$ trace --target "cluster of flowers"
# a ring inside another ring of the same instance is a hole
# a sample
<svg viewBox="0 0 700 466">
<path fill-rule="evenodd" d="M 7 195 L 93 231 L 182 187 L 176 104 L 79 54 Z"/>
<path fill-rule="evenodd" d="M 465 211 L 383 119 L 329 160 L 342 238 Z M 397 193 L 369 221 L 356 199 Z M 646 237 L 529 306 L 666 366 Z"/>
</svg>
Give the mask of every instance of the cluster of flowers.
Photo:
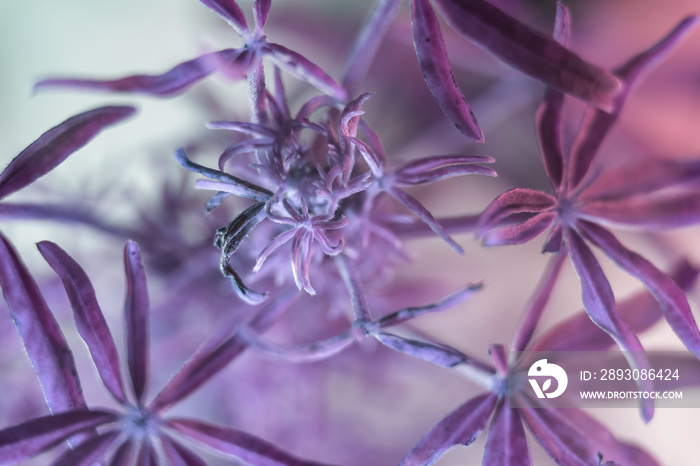
<svg viewBox="0 0 700 466">
<path fill-rule="evenodd" d="M 485 0 L 410 0 L 410 11 L 415 52 L 427 86 L 447 118 L 468 141 L 484 142 L 484 134 L 453 75 L 438 14 L 458 34 L 547 87 L 536 117 L 536 132 L 551 192 L 517 188 L 501 194 L 479 213 L 438 219 L 411 192 L 411 188 L 465 175 L 497 176 L 490 157 L 468 154 L 430 155 L 400 163 L 383 146 L 380 135 L 363 117 L 363 106 L 373 94 L 357 92 L 400 5 L 400 0 L 379 0 L 349 52 L 340 81 L 301 54 L 269 40 L 264 32 L 272 1 L 255 0 L 251 24 L 235 0 L 199 0 L 230 24 L 243 41 L 242 47 L 206 53 L 159 75 L 137 75 L 114 80 L 58 78 L 39 81 L 37 89 L 70 88 L 168 97 L 187 92 L 190 87 L 217 71 L 233 82 L 247 81 L 251 116 L 247 121 L 213 121 L 208 128 L 231 132 L 230 141 L 213 168 L 193 161 L 193 148 L 179 148 L 174 157 L 181 167 L 200 176 L 194 187 L 214 192 L 203 210 L 214 215 L 237 197 L 239 212 L 211 234 L 219 258 L 211 256 L 212 243 L 164 248 L 162 242 L 176 236 L 166 223 L 151 222 L 137 227 L 111 224 L 86 211 L 35 204 L 0 204 L 5 217 L 67 221 L 129 239 L 124 252 L 127 288 L 124 309 L 127 340 L 128 389 L 124 383 L 118 352 L 88 275 L 68 253 L 50 241 L 38 243 L 39 252 L 63 282 L 80 332 L 103 384 L 121 411 L 87 406 L 71 350 L 48 303 L 9 240 L 0 235 L 0 286 L 51 413 L 0 430 L 0 464 L 17 464 L 53 448 L 62 448 L 55 465 L 206 464 L 194 448 L 198 443 L 222 455 L 253 465 L 318 465 L 246 431 L 164 412 L 202 387 L 241 354 L 254 351 L 290 363 L 309 363 L 338 357 L 352 346 L 366 346 L 373 341 L 398 352 L 466 375 L 485 390 L 444 417 L 401 460 L 402 466 L 431 464 L 453 445 L 469 445 L 488 426 L 483 465 L 532 465 L 525 426 L 557 465 L 657 465 L 656 459 L 640 448 L 617 439 L 605 426 L 574 406 L 564 411 L 540 405 L 523 387 L 519 409 L 509 405 L 509 375 L 526 369 L 523 361 L 509 357 L 508 351 L 624 350 L 631 368 L 650 369 L 638 335 L 663 317 L 694 357 L 700 358 L 700 334 L 684 291 L 692 286 L 698 271 L 684 261 L 669 275 L 619 241 L 607 228 L 620 227 L 649 231 L 700 223 L 700 161 L 637 160 L 635 164 L 614 168 L 599 149 L 617 120 L 635 83 L 679 44 L 698 20 L 689 16 L 654 45 L 610 72 L 590 63 L 568 49 L 569 11 L 558 3 L 553 36 L 539 33 Z M 374 309 L 376 285 L 406 254 L 406 239 L 436 235 L 458 254 L 465 253 L 451 235 L 473 231 L 488 246 L 526 243 L 548 230 L 543 252 L 552 258 L 520 321 L 511 344 L 490 346 L 491 365 L 417 333 L 407 323 L 414 318 L 453 307 L 481 289 L 482 283 L 465 285 L 433 304 L 396 308 L 388 298 L 383 309 Z M 149 386 L 149 300 L 141 248 L 157 272 L 172 268 L 191 285 L 168 304 L 173 314 L 190 290 L 197 296 L 219 293 L 212 270 L 227 278 L 236 293 L 216 303 L 237 310 L 237 322 L 206 341 L 151 401 L 146 400 Z M 0 197 L 4 198 L 45 175 L 106 128 L 134 115 L 132 106 L 108 106 L 82 113 L 48 131 L 15 158 L 0 176 Z M 585 310 L 532 339 L 563 266 L 569 258 L 578 277 Z M 591 245 L 641 282 L 647 290 L 626 301 L 618 302 Z M 571 96 L 587 104 L 584 121 L 571 144 L 563 134 L 564 102 Z M 283 344 L 263 335 L 280 321 L 314 328 L 302 342 Z M 287 94 L 282 71 L 315 88 L 315 94 L 300 104 Z M 654 414 L 653 400 L 641 401 L 642 420 L 648 422 Z M 346 314 L 341 325 L 329 317 L 333 310 Z M 162 258 L 174 248 L 181 257 L 169 262 Z M 651 389 L 651 381 L 639 381 L 639 389 Z M 171 198 L 170 209 L 186 205 Z M 164 208 L 158 215 L 179 215 Z"/>
</svg>

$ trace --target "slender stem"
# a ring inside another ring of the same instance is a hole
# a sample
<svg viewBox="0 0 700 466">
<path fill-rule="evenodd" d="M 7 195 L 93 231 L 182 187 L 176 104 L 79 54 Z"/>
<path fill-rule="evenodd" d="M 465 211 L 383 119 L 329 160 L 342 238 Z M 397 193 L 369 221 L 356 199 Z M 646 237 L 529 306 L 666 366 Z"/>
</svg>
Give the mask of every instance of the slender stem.
<svg viewBox="0 0 700 466">
<path fill-rule="evenodd" d="M 342 253 L 334 257 L 334 258 L 340 274 L 349 293 L 352 304 L 356 322 L 365 323 L 370 323 L 372 320 L 368 304 L 356 269 L 351 265 L 347 261 Z"/>
<path fill-rule="evenodd" d="M 536 290 L 529 302 L 523 313 L 511 346 L 512 351 L 520 351 L 524 350 L 530 341 L 550 297 L 552 290 L 567 256 L 563 251 L 551 258 Z"/>
<path fill-rule="evenodd" d="M 352 95 L 365 75 L 389 26 L 399 7 L 401 0 L 378 0 L 377 4 L 372 12 L 365 22 L 363 27 L 356 40 L 345 64 L 342 83 L 349 95 Z"/>
<path fill-rule="evenodd" d="M 399 237 L 406 238 L 434 237 L 434 233 L 429 226 L 419 220 L 406 221 L 408 222 L 388 221 L 382 224 Z M 476 231 L 479 214 L 473 215 L 466 215 L 454 217 L 438 218 L 437 222 L 443 229 L 448 234 L 470 233 Z"/>
</svg>

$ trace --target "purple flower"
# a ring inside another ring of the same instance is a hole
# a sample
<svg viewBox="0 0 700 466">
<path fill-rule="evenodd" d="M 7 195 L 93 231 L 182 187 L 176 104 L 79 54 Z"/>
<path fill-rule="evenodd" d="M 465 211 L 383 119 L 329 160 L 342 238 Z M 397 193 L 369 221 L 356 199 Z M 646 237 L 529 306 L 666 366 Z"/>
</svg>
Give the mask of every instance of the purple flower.
<svg viewBox="0 0 700 466">
<path fill-rule="evenodd" d="M 247 433 L 186 418 L 163 418 L 163 411 L 210 378 L 246 348 L 240 341 L 233 352 L 221 351 L 222 345 L 218 345 L 215 359 L 208 351 L 203 351 L 189 363 L 204 369 L 204 378 L 189 377 L 171 382 L 149 405 L 144 401 L 149 379 L 148 345 L 149 335 L 147 285 L 138 245 L 133 242 L 127 243 L 124 254 L 127 284 L 124 312 L 127 329 L 127 357 L 129 389 L 125 389 L 117 349 L 96 298 L 91 282 L 81 267 L 63 250 L 52 242 L 40 242 L 37 248 L 62 280 L 73 308 L 78 332 L 87 346 L 103 385 L 122 410 L 121 414 L 108 409 L 87 409 L 81 390 L 72 355 L 36 284 L 7 240 L 1 236 L 0 285 L 16 321 L 28 354 L 34 365 L 50 408 L 59 412 L 52 415 L 27 421 L 0 431 L 0 465 L 24 461 L 69 439 L 73 449 L 61 455 L 55 465 L 89 465 L 101 460 L 111 451 L 112 464 L 130 464 L 136 454 L 138 464 L 159 464 L 158 444 L 169 464 L 205 465 L 204 461 L 172 437 L 184 435 L 219 452 L 252 464 L 269 465 L 308 465 L 319 464 L 298 459 L 267 442 Z M 267 317 L 285 308 L 278 299 L 276 307 L 263 309 L 259 315 Z M 262 316 L 252 323 L 258 330 L 268 323 Z"/>
<path fill-rule="evenodd" d="M 552 88 L 548 89 L 537 115 L 537 131 L 545 168 L 552 186 L 552 194 L 520 188 L 509 191 L 499 196 L 485 209 L 480 218 L 480 234 L 485 245 L 520 244 L 531 240 L 550 228 L 544 252 L 558 252 L 564 243 L 581 283 L 584 305 L 591 319 L 632 356 L 631 364 L 642 367 L 648 365 L 639 340 L 618 312 L 611 287 L 588 244 L 592 244 L 601 250 L 621 268 L 642 282 L 658 301 L 667 321 L 689 350 L 700 358 L 700 335 L 685 295 L 679 287 L 648 260 L 623 246 L 605 227 L 618 226 L 645 229 L 670 228 L 697 223 L 700 218 L 700 205 L 696 190 L 687 187 L 700 178 L 698 162 L 663 162 L 651 160 L 639 160 L 636 165 L 608 170 L 596 156 L 605 137 L 614 125 L 629 93 L 629 86 L 664 57 L 687 34 L 697 21 L 697 17 L 688 17 L 652 48 L 636 56 L 617 69 L 616 73 L 625 79 L 628 86 L 615 100 L 615 112 L 610 114 L 590 108 L 569 152 L 564 152 L 560 128 L 563 94 Z M 557 17 L 556 38 L 563 42 L 568 34 L 568 12 L 560 5 Z"/>
<path fill-rule="evenodd" d="M 439 421 L 413 448 L 401 462 L 402 466 L 430 465 L 455 444 L 470 445 L 488 424 L 488 433 L 483 460 L 483 465 L 531 465 L 525 430 L 526 426 L 556 464 L 585 466 L 596 464 L 654 466 L 659 464 L 645 451 L 633 445 L 618 441 L 606 427 L 576 407 L 554 408 L 539 404 L 532 396 L 527 383 L 518 384 L 519 377 L 527 376 L 528 369 L 534 361 L 528 358 L 528 351 L 605 351 L 614 346 L 615 341 L 592 322 L 583 311 L 553 327 L 535 341 L 530 342 L 537 323 L 540 319 L 566 256 L 559 254 L 552 258 L 539 287 L 531 299 L 511 345 L 512 355 L 520 354 L 517 359 L 509 358 L 504 345 L 493 345 L 488 349 L 494 367 L 470 363 L 471 358 L 465 361 L 465 374 L 485 387 L 488 391 L 465 402 Z M 659 320 L 661 312 L 658 304 L 649 292 L 642 292 L 619 304 L 620 312 L 636 332 L 642 332 Z M 697 271 L 686 264 L 680 264 L 673 275 L 680 287 L 689 288 L 697 278 Z M 651 401 L 641 408 L 650 415 L 654 405 Z M 516 398 L 520 407 L 510 407 L 510 401 Z"/>
<path fill-rule="evenodd" d="M 159 96 L 171 96 L 185 91 L 191 86 L 216 71 L 221 71 L 234 80 L 247 78 L 263 85 L 257 89 L 258 94 L 255 98 L 260 98 L 265 91 L 264 80 L 261 81 L 263 57 L 269 58 L 274 64 L 341 101 L 346 98 L 345 90 L 320 68 L 301 55 L 279 44 L 269 42 L 263 32 L 271 6 L 271 0 L 256 0 L 254 7 L 255 25 L 253 31 L 249 28 L 244 15 L 234 0 L 199 0 L 206 6 L 231 25 L 244 41 L 244 46 L 237 49 L 229 49 L 208 53 L 180 64 L 160 75 L 138 75 L 112 80 L 61 78 L 44 79 L 36 84 L 35 89 L 55 87 L 73 87 L 92 90 L 137 93 Z"/>
</svg>

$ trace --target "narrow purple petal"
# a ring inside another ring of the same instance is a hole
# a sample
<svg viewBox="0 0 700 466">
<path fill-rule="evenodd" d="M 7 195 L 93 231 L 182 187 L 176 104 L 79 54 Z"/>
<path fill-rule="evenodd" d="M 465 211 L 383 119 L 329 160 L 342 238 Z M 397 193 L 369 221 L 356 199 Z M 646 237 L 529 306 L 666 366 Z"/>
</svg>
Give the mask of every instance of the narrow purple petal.
<svg viewBox="0 0 700 466">
<path fill-rule="evenodd" d="M 508 355 L 504 345 L 499 344 L 489 346 L 488 352 L 493 364 L 499 373 L 503 374 L 507 374 L 508 370 Z"/>
<path fill-rule="evenodd" d="M 344 101 L 347 97 L 346 91 L 320 68 L 301 55 L 278 44 L 268 43 L 264 47 L 264 51 L 267 56 L 274 61 L 277 66 L 302 80 L 307 82 L 328 95 L 335 98 L 340 101 Z"/>
<path fill-rule="evenodd" d="M 551 295 L 552 291 L 561 271 L 562 266 L 566 259 L 567 255 L 563 253 L 559 253 L 552 257 L 549 261 L 546 269 L 527 305 L 523 313 L 512 343 L 510 347 L 512 351 L 523 351 L 528 345 L 533 335 Z M 561 334 L 571 338 L 571 334 Z M 587 322 L 593 325 L 588 318 Z"/>
<path fill-rule="evenodd" d="M 62 280 L 74 311 L 77 328 L 80 335 L 87 345 L 96 368 L 104 385 L 113 397 L 121 403 L 126 403 L 120 371 L 120 365 L 117 350 L 110 332 L 96 298 L 94 289 L 84 270 L 63 250 L 55 244 L 44 240 L 36 245 L 46 261 Z"/>
<path fill-rule="evenodd" d="M 613 293 L 609 283 L 600 265 L 579 234 L 568 229 L 565 235 L 568 251 L 581 284 L 583 301 L 585 309 L 592 321 L 609 335 L 625 354 L 632 369 L 649 369 L 649 364 L 640 341 L 620 315 L 617 309 Z M 642 400 L 641 404 L 642 416 L 645 422 L 649 422 L 653 414 L 653 400 Z M 640 390 L 651 391 L 653 387 L 652 381 L 637 381 Z"/>
<path fill-rule="evenodd" d="M 442 239 L 454 250 L 459 254 L 463 254 L 464 252 L 461 246 L 459 246 L 434 218 L 431 213 L 414 198 L 398 188 L 392 188 L 387 192 L 393 197 L 403 204 L 424 222 L 436 234 Z"/>
<path fill-rule="evenodd" d="M 159 465 L 157 452 L 152 444 L 151 445 L 150 439 L 143 439 L 140 450 L 137 458 L 136 465 L 141 466 L 157 466 Z"/>
<path fill-rule="evenodd" d="M 493 411 L 498 398 L 496 394 L 488 392 L 471 399 L 453 411 L 445 417 L 436 425 L 418 442 L 401 462 L 400 466 L 425 466 L 433 464 L 441 455 L 454 445 L 470 445 L 484 428 Z"/>
<path fill-rule="evenodd" d="M 384 345 L 394 350 L 431 363 L 439 366 L 451 368 L 468 360 L 469 358 L 460 352 L 447 346 L 404 338 L 382 331 L 380 331 L 373 335 Z"/>
<path fill-rule="evenodd" d="M 116 451 L 108 465 L 111 466 L 132 466 L 133 464 L 134 444 L 130 441 L 125 441 Z"/>
<path fill-rule="evenodd" d="M 148 312 L 149 308 L 148 292 L 145 273 L 138 244 L 130 240 L 125 247 L 124 256 L 127 285 L 125 304 L 125 313 L 127 332 L 128 366 L 134 392 L 137 401 L 141 401 L 149 376 L 148 352 L 149 330 Z"/>
<path fill-rule="evenodd" d="M 326 339 L 302 344 L 285 346 L 265 339 L 249 328 L 243 327 L 239 329 L 239 334 L 245 341 L 250 348 L 271 357 L 294 363 L 302 363 L 313 362 L 327 359 L 338 354 L 355 342 L 353 334 L 348 331 Z"/>
<path fill-rule="evenodd" d="M 179 443 L 167 436 L 161 434 L 160 438 L 164 451 L 168 459 L 170 466 L 207 466 L 205 462 L 201 458 Z"/>
<path fill-rule="evenodd" d="M 74 152 L 84 146 L 105 128 L 119 122 L 132 115 L 135 111 L 134 107 L 122 106 L 107 106 L 88 111 L 72 117 L 46 132 L 14 158 L 0 175 L 0 199 L 30 184 L 56 167 Z"/>
<path fill-rule="evenodd" d="M 648 50 L 632 58 L 616 70 L 616 74 L 625 81 L 624 90 L 618 94 L 614 102 L 615 112 L 610 114 L 592 109 L 588 110 L 584 116 L 583 122 L 571 149 L 570 184 L 572 188 L 578 185 L 587 173 L 602 143 L 610 130 L 615 124 L 627 98 L 634 84 L 661 61 L 687 36 L 699 19 L 695 16 L 690 16 L 677 25 L 673 30 Z"/>
<path fill-rule="evenodd" d="M 190 419 L 178 418 L 168 420 L 169 426 L 215 450 L 234 457 L 251 464 L 258 466 L 307 466 L 320 465 L 320 463 L 302 460 L 280 449 L 273 444 L 245 432 L 205 423 Z"/>
<path fill-rule="evenodd" d="M 426 83 L 444 113 L 463 135 L 477 142 L 484 142 L 483 133 L 469 105 L 454 78 L 437 17 L 429 0 L 411 0 L 411 16 L 414 44 L 419 63 Z"/>
<path fill-rule="evenodd" d="M 700 223 L 700 196 L 696 190 L 669 193 L 658 196 L 638 196 L 613 200 L 593 201 L 585 202 L 581 209 L 581 214 L 592 221 L 618 227 L 651 230 L 660 230 L 683 227 Z"/>
<path fill-rule="evenodd" d="M 549 194 L 534 190 L 521 188 L 516 188 L 502 194 L 497 197 L 485 208 L 480 217 L 479 222 L 480 235 L 482 235 L 488 230 L 500 226 L 501 222 L 516 214 L 525 213 L 538 213 L 550 210 L 556 206 L 557 200 Z"/>
<path fill-rule="evenodd" d="M 262 266 L 269 255 L 277 249 L 283 245 L 288 242 L 295 236 L 297 232 L 297 228 L 291 228 L 281 233 L 274 238 L 263 249 L 260 253 L 256 261 L 256 263 L 253 269 L 253 273 L 259 271 Z"/>
<path fill-rule="evenodd" d="M 605 351 L 611 348 L 615 343 L 608 335 L 592 322 L 585 311 L 581 311 L 553 327 L 536 339 L 528 351 Z M 648 329 L 660 320 L 663 315 L 658 303 L 649 291 L 644 290 L 624 300 L 617 305 L 619 313 L 635 334 L 640 334 Z M 688 290 L 694 285 L 698 276 L 698 270 L 684 260 L 674 267 L 671 277 L 681 289 Z"/>
<path fill-rule="evenodd" d="M 0 465 L 14 464 L 32 457 L 60 443 L 73 435 L 116 420 L 117 416 L 113 413 L 104 411 L 75 410 L 35 419 L 26 422 L 0 431 Z"/>
<path fill-rule="evenodd" d="M 531 461 L 524 429 L 520 414 L 521 410 L 510 408 L 507 398 L 501 398 L 495 408 L 495 411 L 488 432 L 482 464 L 484 466 L 531 466 Z"/>
<path fill-rule="evenodd" d="M 700 358 L 700 333 L 684 292 L 680 289 L 676 283 L 647 260 L 636 253 L 627 249 L 610 233 L 597 225 L 586 223 L 581 225 L 581 229 L 589 240 L 590 240 L 610 257 L 621 268 L 642 282 L 658 302 L 663 313 L 668 323 L 684 344 L 696 357 Z"/>
<path fill-rule="evenodd" d="M 244 49 L 227 49 L 219 51 L 208 53 L 194 59 L 183 62 L 162 74 L 154 75 L 140 74 L 117 79 L 100 80 L 94 79 L 66 78 L 50 78 L 39 81 L 34 87 L 35 92 L 46 88 L 75 88 L 94 91 L 131 93 L 162 97 L 167 97 L 179 94 L 216 71 L 227 67 L 229 75 L 233 75 L 231 69 L 244 68 L 237 73 L 242 75 L 249 64 L 248 54 L 243 54 Z"/>
<path fill-rule="evenodd" d="M 173 377 L 162 391 L 158 394 L 149 407 L 153 412 L 161 412 L 186 397 L 218 373 L 245 350 L 247 346 L 244 339 L 237 335 L 235 335 L 215 345 L 205 345 L 196 353 L 185 364 Z M 296 293 L 284 293 L 272 299 L 256 313 L 249 325 L 255 332 L 262 333 L 268 329 L 288 310 L 298 297 Z"/>
<path fill-rule="evenodd" d="M 429 183 L 443 179 L 466 174 L 480 174 L 490 176 L 497 176 L 495 171 L 490 168 L 479 164 L 482 163 L 491 163 L 495 160 L 489 157 L 475 156 L 443 155 L 420 158 L 408 163 L 395 170 L 397 184 L 417 185 Z"/>
<path fill-rule="evenodd" d="M 543 244 L 542 253 L 559 253 L 561 249 L 563 242 L 563 229 L 560 223 L 557 223 L 549 233 L 544 245 Z"/>
<path fill-rule="evenodd" d="M 272 0 L 256 0 L 254 6 L 254 10 L 256 26 L 256 30 L 259 32 L 263 29 L 270 11 Z"/>
<path fill-rule="evenodd" d="M 424 306 L 414 307 L 408 307 L 382 317 L 378 322 L 381 328 L 397 325 L 413 319 L 417 317 L 431 313 L 438 312 L 450 308 L 460 303 L 471 296 L 476 292 L 482 289 L 483 284 L 479 283 L 477 284 L 470 284 L 453 292 L 438 302 Z"/>
<path fill-rule="evenodd" d="M 207 128 L 212 129 L 236 131 L 240 133 L 263 138 L 274 138 L 277 136 L 277 132 L 263 125 L 248 122 L 230 121 L 212 121 L 207 124 Z"/>
<path fill-rule="evenodd" d="M 52 413 L 86 407 L 73 356 L 57 323 L 40 292 L 38 287 L 8 240 L 0 234 L 0 284 L 11 315 L 41 386 L 47 405 Z"/>
<path fill-rule="evenodd" d="M 236 271 L 229 265 L 222 262 L 220 268 L 223 275 L 231 279 L 234 290 L 239 298 L 240 298 L 245 302 L 251 305 L 257 305 L 265 301 L 268 296 L 268 292 L 258 292 L 248 287 Z"/>
<path fill-rule="evenodd" d="M 246 37 L 251 33 L 247 25 L 245 17 L 243 13 L 234 0 L 201 0 L 199 1 L 230 24 L 239 35 Z"/>
<path fill-rule="evenodd" d="M 482 244 L 485 246 L 495 246 L 521 244 L 528 242 L 541 234 L 548 228 L 557 217 L 557 213 L 553 211 L 539 213 L 532 217 L 521 223 L 500 228 L 488 231 L 483 235 Z"/>
<path fill-rule="evenodd" d="M 621 88 L 620 81 L 610 73 L 599 67 L 587 62 L 557 42 L 523 24 L 484 0 L 436 0 L 445 20 L 460 34 L 481 46 L 505 62 L 522 72 L 552 87 L 605 110 L 612 110 L 614 98 Z"/>
<path fill-rule="evenodd" d="M 61 456 L 58 460 L 51 464 L 53 466 L 92 466 L 103 458 L 107 451 L 113 444 L 120 434 L 120 431 L 110 431 L 87 440 L 78 447 Z"/>
<path fill-rule="evenodd" d="M 600 464 L 597 447 L 591 444 L 589 438 L 583 435 L 567 419 L 566 414 L 569 409 L 552 409 L 539 406 L 535 408 L 526 407 L 519 410 L 520 414 L 530 430 L 540 444 L 557 464 L 564 464 L 568 466 L 587 466 Z"/>
</svg>

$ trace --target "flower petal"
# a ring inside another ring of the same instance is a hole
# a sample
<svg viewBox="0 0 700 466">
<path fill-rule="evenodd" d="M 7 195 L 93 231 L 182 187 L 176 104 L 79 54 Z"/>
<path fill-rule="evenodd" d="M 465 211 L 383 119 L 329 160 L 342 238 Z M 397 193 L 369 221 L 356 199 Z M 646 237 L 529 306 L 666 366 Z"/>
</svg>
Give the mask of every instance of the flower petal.
<svg viewBox="0 0 700 466">
<path fill-rule="evenodd" d="M 170 466 L 207 466 L 205 462 L 198 456 L 168 436 L 162 434 L 160 438 L 164 451 L 168 459 Z"/>
<path fill-rule="evenodd" d="M 640 341 L 620 315 L 617 309 L 613 293 L 609 283 L 600 265 L 591 251 L 576 231 L 566 230 L 565 237 L 568 251 L 581 284 L 583 301 L 585 309 L 592 321 L 609 335 L 625 354 L 632 369 L 649 370 L 650 366 Z M 648 423 L 653 415 L 653 400 L 641 400 L 642 418 Z M 650 381 L 640 381 L 636 382 L 640 390 L 652 391 L 654 384 Z"/>
<path fill-rule="evenodd" d="M 397 184 L 414 185 L 431 183 L 439 180 L 467 174 L 480 174 L 490 176 L 497 176 L 496 172 L 492 169 L 479 164 L 480 163 L 491 163 L 495 160 L 489 157 L 476 156 L 442 155 L 421 158 L 408 163 L 395 170 Z"/>
<path fill-rule="evenodd" d="M 552 209 L 557 204 L 557 200 L 549 194 L 534 190 L 521 188 L 515 188 L 500 195 L 493 200 L 484 210 L 480 216 L 479 221 L 479 234 L 482 235 L 487 231 L 498 226 L 510 217 L 522 213 L 541 213 Z"/>
<path fill-rule="evenodd" d="M 500 228 L 488 231 L 483 235 L 482 244 L 485 246 L 495 246 L 521 244 L 528 242 L 543 233 L 550 226 L 557 216 L 556 212 L 550 211 L 540 213 L 532 217 L 521 223 Z"/>
<path fill-rule="evenodd" d="M 4 236 L 0 235 L 0 284 L 11 315 L 40 384 L 50 411 L 54 413 L 87 407 L 73 357 L 55 318 L 48 307 L 35 282 L 9 242 Z"/>
<path fill-rule="evenodd" d="M 582 222 L 581 229 L 587 237 L 603 251 L 621 268 L 642 282 L 658 302 L 663 313 L 668 323 L 684 344 L 694 355 L 700 359 L 700 333 L 684 292 L 673 281 L 650 262 L 636 253 L 625 248 L 611 233 L 596 225 Z"/>
<path fill-rule="evenodd" d="M 240 9 L 234 0 L 201 0 L 199 1 L 231 25 L 237 33 L 243 37 L 247 37 L 250 33 L 244 14 Z"/>
<path fill-rule="evenodd" d="M 460 352 L 447 346 L 404 338 L 382 331 L 378 331 L 374 336 L 384 345 L 394 350 L 431 363 L 439 366 L 451 368 L 470 359 Z"/>
<path fill-rule="evenodd" d="M 32 457 L 62 442 L 75 434 L 116 420 L 117 416 L 113 413 L 105 411 L 74 410 L 53 415 L 37 418 L 0 431 L 0 465 L 14 464 Z"/>
<path fill-rule="evenodd" d="M 256 25 L 256 31 L 261 32 L 265 24 L 271 8 L 271 0 L 256 0 L 254 6 L 254 10 Z"/>
<path fill-rule="evenodd" d="M 467 446 L 473 442 L 486 425 L 493 411 L 498 398 L 496 394 L 487 392 L 469 400 L 446 416 L 436 425 L 418 442 L 401 462 L 400 466 L 425 466 L 433 464 L 443 453 L 453 446 L 459 444 Z"/>
<path fill-rule="evenodd" d="M 281 45 L 267 42 L 264 46 L 264 54 L 274 61 L 277 66 L 298 78 L 309 83 L 328 95 L 335 98 L 340 101 L 344 101 L 347 97 L 345 89 L 329 76 L 319 67 L 301 55 Z"/>
<path fill-rule="evenodd" d="M 247 346 L 244 339 L 237 335 L 235 335 L 215 345 L 207 344 L 200 348 L 171 379 L 165 387 L 150 404 L 149 409 L 156 413 L 161 412 L 186 397 L 207 381 L 213 377 L 244 351 Z M 265 306 L 258 310 L 253 318 L 247 325 L 260 334 L 270 328 L 291 306 L 299 295 L 295 293 L 287 292 L 269 300 Z"/>
<path fill-rule="evenodd" d="M 294 363 L 302 363 L 313 362 L 327 359 L 338 354 L 354 343 L 354 336 L 349 332 L 344 332 L 335 336 L 322 340 L 306 343 L 294 345 L 282 345 L 265 339 L 256 332 L 243 325 L 239 330 L 239 334 L 250 348 L 271 357 Z"/>
<path fill-rule="evenodd" d="M 487 466 L 531 466 L 531 462 L 524 429 L 520 414 L 521 410 L 510 408 L 507 398 L 501 398 L 497 404 L 489 429 L 482 465 Z"/>
<path fill-rule="evenodd" d="M 46 132 L 14 158 L 0 175 L 0 199 L 30 184 L 53 169 L 61 163 L 70 155 L 85 145 L 105 128 L 119 122 L 135 113 L 134 107 L 122 106 L 107 106 L 88 111 L 72 117 Z"/>
<path fill-rule="evenodd" d="M 76 448 L 63 455 L 56 461 L 51 466 L 92 466 L 103 458 L 107 451 L 118 437 L 121 433 L 118 431 L 111 431 L 94 437 L 86 441 Z"/>
<path fill-rule="evenodd" d="M 140 466 L 159 466 L 157 453 L 154 447 L 150 441 L 151 440 L 147 438 L 142 441 L 140 450 L 138 454 L 136 464 Z"/>
<path fill-rule="evenodd" d="M 38 249 L 46 261 L 62 280 L 74 311 L 77 328 L 80 335 L 87 345 L 92 359 L 104 385 L 116 400 L 121 403 L 126 403 L 120 371 L 120 365 L 117 350 L 113 339 L 96 298 L 94 289 L 84 270 L 63 250 L 52 242 L 44 241 L 37 244 Z"/>
<path fill-rule="evenodd" d="M 477 142 L 484 142 L 483 133 L 469 105 L 454 78 L 437 17 L 431 5 L 429 0 L 411 0 L 411 20 L 413 28 L 413 40 L 418 59 L 425 81 L 434 97 L 445 114 L 463 135 Z"/>
<path fill-rule="evenodd" d="M 127 336 L 128 366 L 136 400 L 140 402 L 149 378 L 148 349 L 149 335 L 149 323 L 148 319 L 149 303 L 145 271 L 143 267 L 139 246 L 134 241 L 129 241 L 125 247 L 124 256 L 126 273 L 127 289 L 125 303 L 125 312 Z"/>
<path fill-rule="evenodd" d="M 202 443 L 213 449 L 251 464 L 258 466 L 307 466 L 320 465 L 321 463 L 306 461 L 293 456 L 277 447 L 273 444 L 245 432 L 205 423 L 189 419 L 177 418 L 168 420 L 168 425 L 181 433 Z"/>
<path fill-rule="evenodd" d="M 131 441 L 125 441 L 116 451 L 111 460 L 109 464 L 111 466 L 129 466 L 133 465 L 133 458 L 134 446 Z"/>
<path fill-rule="evenodd" d="M 688 34 L 695 25 L 698 19 L 695 15 L 685 19 L 680 23 L 668 34 L 648 50 L 634 57 L 616 70 L 616 74 L 626 81 L 623 91 L 618 94 L 614 102 L 614 113 L 607 113 L 593 109 L 588 110 L 571 148 L 571 160 L 569 172 L 570 187 L 574 188 L 581 182 L 586 175 L 607 134 L 616 122 L 633 85 L 650 70 L 668 55 Z"/>
<path fill-rule="evenodd" d="M 96 91 L 134 93 L 162 97 L 167 97 L 179 94 L 216 71 L 225 68 L 229 69 L 228 74 L 233 75 L 230 69 L 250 66 L 247 59 L 249 54 L 243 54 L 244 49 L 226 49 L 220 51 L 208 53 L 194 59 L 186 61 L 177 65 L 163 74 L 155 75 L 140 74 L 117 79 L 106 80 L 65 78 L 50 78 L 39 81 L 34 87 L 35 92 L 46 88 L 75 88 Z"/>
<path fill-rule="evenodd" d="M 485 0 L 436 0 L 445 20 L 460 34 L 484 48 L 502 60 L 524 73 L 548 85 L 605 110 L 612 110 L 615 95 L 620 91 L 621 83 L 617 78 L 603 69 L 585 61 L 562 45 L 516 20 Z"/>
</svg>

